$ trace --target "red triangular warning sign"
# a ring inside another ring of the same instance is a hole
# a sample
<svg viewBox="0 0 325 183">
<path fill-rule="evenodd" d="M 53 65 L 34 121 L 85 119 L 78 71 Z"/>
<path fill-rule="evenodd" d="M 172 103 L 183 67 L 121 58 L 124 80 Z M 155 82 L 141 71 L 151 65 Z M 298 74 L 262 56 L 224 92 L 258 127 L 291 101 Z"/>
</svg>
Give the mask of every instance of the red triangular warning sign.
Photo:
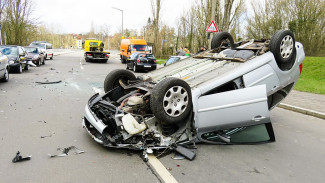
<svg viewBox="0 0 325 183">
<path fill-rule="evenodd" d="M 206 30 L 206 32 L 218 32 L 218 30 L 216 26 L 214 21 L 211 21 L 210 25 L 209 26 Z"/>
</svg>

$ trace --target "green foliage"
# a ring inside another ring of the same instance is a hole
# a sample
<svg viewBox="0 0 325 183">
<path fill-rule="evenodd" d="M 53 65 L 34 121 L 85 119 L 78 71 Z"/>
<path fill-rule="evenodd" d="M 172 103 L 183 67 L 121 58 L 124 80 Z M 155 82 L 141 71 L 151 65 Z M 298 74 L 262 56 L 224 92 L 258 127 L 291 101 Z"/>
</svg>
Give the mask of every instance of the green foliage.
<svg viewBox="0 0 325 183">
<path fill-rule="evenodd" d="M 302 73 L 295 88 L 295 90 L 303 91 L 313 93 L 321 94 L 325 94 L 325 57 L 306 57 L 306 58 L 303 63 L 303 66 Z"/>
</svg>

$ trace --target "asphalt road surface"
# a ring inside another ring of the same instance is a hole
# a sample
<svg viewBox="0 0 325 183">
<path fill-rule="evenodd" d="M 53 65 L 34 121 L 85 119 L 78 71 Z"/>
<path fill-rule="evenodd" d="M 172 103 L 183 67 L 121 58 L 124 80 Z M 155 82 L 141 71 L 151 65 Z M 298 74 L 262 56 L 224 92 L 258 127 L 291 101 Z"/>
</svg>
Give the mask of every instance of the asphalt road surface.
<svg viewBox="0 0 325 183">
<path fill-rule="evenodd" d="M 47 60 L 46 65 L 25 71 L 21 74 L 11 74 L 9 83 L 0 83 L 0 145 L 1 149 L 0 158 L 0 182 L 6 183 L 11 182 L 58 182 L 67 183 L 76 182 L 80 183 L 87 182 L 163 182 L 163 177 L 149 164 L 144 163 L 136 151 L 122 150 L 104 148 L 95 142 L 88 135 L 81 125 L 85 105 L 90 97 L 97 92 L 102 92 L 104 79 L 107 73 L 114 69 L 126 67 L 119 60 L 118 53 L 113 51 L 108 63 L 86 63 L 83 58 L 83 52 L 77 52 L 56 56 L 53 61 Z M 169 154 L 159 159 L 159 160 L 173 177 L 179 182 L 323 182 L 325 177 L 325 121 L 320 119 L 277 108 L 271 112 L 276 139 L 275 143 L 259 145 L 218 145 L 198 144 L 196 160 L 172 160 L 173 154 Z M 48 154 L 55 154 L 58 147 L 65 148 L 73 145 L 86 152 L 78 155 L 70 154 L 65 157 L 50 158 Z M 16 163 L 11 162 L 18 150 L 20 151 L 22 156 L 32 155 L 32 160 Z M 55 81 L 63 81 L 57 84 L 45 85 L 38 84 L 34 82 Z"/>
</svg>

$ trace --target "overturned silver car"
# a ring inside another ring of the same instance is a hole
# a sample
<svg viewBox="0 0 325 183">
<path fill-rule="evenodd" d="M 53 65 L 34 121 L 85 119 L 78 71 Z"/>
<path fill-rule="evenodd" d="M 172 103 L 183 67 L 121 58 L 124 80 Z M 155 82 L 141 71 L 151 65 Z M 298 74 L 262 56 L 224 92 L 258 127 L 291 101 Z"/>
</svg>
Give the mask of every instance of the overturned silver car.
<svg viewBox="0 0 325 183">
<path fill-rule="evenodd" d="M 95 141 L 108 147 L 141 150 L 145 153 L 157 149 L 166 149 L 175 150 L 189 159 L 193 159 L 196 155 L 186 148 L 192 147 L 198 142 L 203 142 L 217 144 L 250 144 L 270 142 L 276 141 L 268 112 L 286 97 L 297 81 L 300 75 L 305 54 L 301 43 L 295 41 L 293 33 L 287 29 L 276 32 L 271 39 L 254 40 L 235 43 L 229 33 L 219 32 L 213 38 L 211 45 L 212 49 L 146 74 L 136 78 L 134 74 L 127 70 L 115 70 L 108 74 L 104 82 L 105 95 L 96 94 L 91 97 L 85 108 L 85 115 L 83 121 L 83 126 Z"/>
</svg>

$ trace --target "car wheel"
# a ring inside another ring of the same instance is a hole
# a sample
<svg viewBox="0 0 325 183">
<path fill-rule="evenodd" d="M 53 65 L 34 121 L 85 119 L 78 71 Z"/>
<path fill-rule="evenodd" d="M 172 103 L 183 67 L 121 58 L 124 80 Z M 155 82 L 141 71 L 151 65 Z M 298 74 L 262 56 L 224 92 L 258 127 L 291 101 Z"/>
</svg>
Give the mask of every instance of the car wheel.
<svg viewBox="0 0 325 183">
<path fill-rule="evenodd" d="M 3 82 L 8 82 L 9 80 L 9 70 L 8 66 L 5 70 L 4 77 L 0 80 Z"/>
<path fill-rule="evenodd" d="M 161 122 L 169 124 L 174 124 L 182 121 L 186 119 L 189 115 L 192 110 L 192 106 L 191 89 L 189 85 L 184 81 L 180 79 L 171 77 L 165 79 L 160 82 L 153 88 L 150 100 L 150 107 L 153 113 Z"/>
<path fill-rule="evenodd" d="M 52 53 L 52 57 L 50 57 L 50 60 L 53 60 L 54 55 Z"/>
<path fill-rule="evenodd" d="M 38 62 L 38 66 L 41 66 L 42 62 L 41 58 L 39 58 Z"/>
<path fill-rule="evenodd" d="M 273 54 L 278 65 L 280 69 L 285 70 L 291 69 L 294 63 L 296 56 L 295 40 L 294 35 L 290 30 L 280 30 L 275 33 L 272 37 L 270 41 L 269 48 L 270 50 Z"/>
<path fill-rule="evenodd" d="M 230 33 L 226 32 L 217 32 L 212 39 L 211 44 L 211 49 L 219 48 L 223 46 L 229 48 L 235 48 L 234 42 L 233 38 Z"/>
<path fill-rule="evenodd" d="M 107 92 L 119 86 L 120 86 L 119 80 L 123 80 L 121 81 L 126 84 L 131 80 L 136 80 L 136 79 L 135 75 L 131 72 L 127 70 L 121 69 L 117 69 L 119 70 L 114 70 L 107 75 L 104 81 L 104 91 Z"/>
<path fill-rule="evenodd" d="M 44 58 L 46 61 L 47 57 L 47 53 Z"/>
<path fill-rule="evenodd" d="M 42 65 L 45 65 L 45 59 L 43 57 Z"/>
<path fill-rule="evenodd" d="M 27 63 L 24 68 L 24 70 L 29 70 L 29 65 Z"/>
<path fill-rule="evenodd" d="M 17 72 L 20 73 L 22 73 L 22 65 L 20 63 L 18 69 L 17 67 Z"/>
<path fill-rule="evenodd" d="M 133 71 L 135 72 L 139 71 L 138 70 L 135 63 L 133 65 Z"/>
<path fill-rule="evenodd" d="M 126 62 L 125 66 L 126 64 L 126 70 L 129 70 L 128 64 Z"/>
</svg>

